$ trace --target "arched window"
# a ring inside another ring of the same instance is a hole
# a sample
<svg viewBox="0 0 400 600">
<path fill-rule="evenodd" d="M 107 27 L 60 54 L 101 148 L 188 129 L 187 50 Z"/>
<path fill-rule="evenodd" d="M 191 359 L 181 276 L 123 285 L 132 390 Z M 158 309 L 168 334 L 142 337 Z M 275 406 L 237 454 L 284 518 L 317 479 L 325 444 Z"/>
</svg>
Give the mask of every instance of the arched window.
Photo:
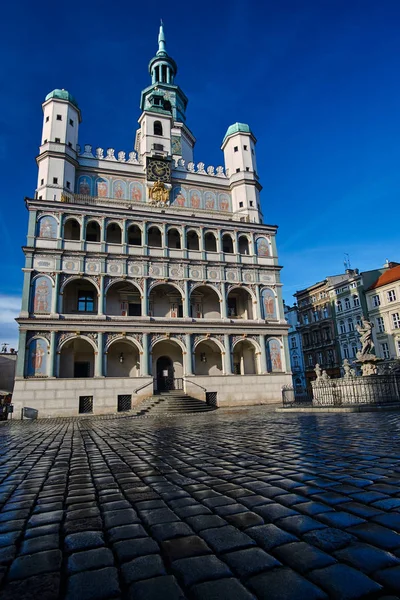
<svg viewBox="0 0 400 600">
<path fill-rule="evenodd" d="M 205 250 L 208 252 L 216 252 L 217 250 L 217 246 L 216 239 L 215 235 L 211 232 L 207 232 L 204 237 L 204 242 Z"/>
<path fill-rule="evenodd" d="M 148 230 L 148 246 L 161 248 L 162 246 L 162 239 L 161 232 L 159 228 L 154 226 L 151 226 Z"/>
<path fill-rule="evenodd" d="M 350 304 L 350 300 L 349 298 L 345 298 L 345 308 L 348 309 L 352 306 Z"/>
<path fill-rule="evenodd" d="M 111 223 L 107 225 L 106 234 L 106 241 L 107 243 L 116 244 L 121 244 L 122 233 L 119 225 L 115 223 Z"/>
<path fill-rule="evenodd" d="M 343 354 L 344 358 L 348 359 L 349 357 L 349 350 L 347 345 L 345 346 L 343 346 Z"/>
<path fill-rule="evenodd" d="M 348 320 L 348 330 L 350 331 L 354 331 L 354 324 L 352 319 L 350 317 Z"/>
<path fill-rule="evenodd" d="M 243 236 L 240 236 L 238 241 L 239 249 L 239 254 L 244 255 L 248 255 L 249 253 L 249 243 L 247 237 L 242 235 Z"/>
<path fill-rule="evenodd" d="M 199 250 L 199 237 L 196 231 L 191 230 L 187 232 L 186 241 L 187 239 L 186 246 L 189 251 L 190 250 Z"/>
<path fill-rule="evenodd" d="M 162 123 L 159 121 L 155 121 L 154 124 L 153 129 L 154 135 L 163 136 L 163 130 Z"/>
<path fill-rule="evenodd" d="M 346 330 L 345 323 L 342 321 L 341 320 L 339 324 L 340 328 L 340 333 L 346 333 Z"/>
<path fill-rule="evenodd" d="M 142 236 L 140 228 L 137 225 L 133 224 L 129 226 L 128 231 L 128 244 L 131 245 L 135 245 L 140 246 L 141 242 Z"/>
<path fill-rule="evenodd" d="M 342 312 L 343 309 L 341 300 L 338 300 L 336 304 L 337 308 L 338 313 L 339 312 Z"/>
<path fill-rule="evenodd" d="M 360 301 L 358 295 L 353 295 L 353 303 L 355 307 L 361 306 L 360 305 Z"/>
<path fill-rule="evenodd" d="M 223 251 L 225 253 L 233 253 L 233 242 L 232 237 L 228 234 L 224 234 L 222 239 Z"/>
<path fill-rule="evenodd" d="M 64 239 L 66 240 L 70 240 L 79 241 L 80 239 L 80 226 L 79 222 L 75 219 L 69 219 L 65 222 L 64 229 Z"/>
<path fill-rule="evenodd" d="M 86 241 L 91 242 L 100 242 L 100 225 L 95 221 L 91 221 L 87 223 L 86 228 Z"/>
</svg>

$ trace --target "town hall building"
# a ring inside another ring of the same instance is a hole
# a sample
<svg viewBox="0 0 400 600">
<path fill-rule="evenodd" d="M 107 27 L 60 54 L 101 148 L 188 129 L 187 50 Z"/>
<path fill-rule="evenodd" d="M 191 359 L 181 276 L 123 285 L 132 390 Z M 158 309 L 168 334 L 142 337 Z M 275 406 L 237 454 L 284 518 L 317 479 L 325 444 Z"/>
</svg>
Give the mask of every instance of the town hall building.
<svg viewBox="0 0 400 600">
<path fill-rule="evenodd" d="M 25 258 L 23 296 L 19 324 L 19 349 L 13 400 L 17 415 L 22 407 L 36 408 L 39 417 L 111 413 L 135 407 L 146 397 L 169 389 L 179 389 L 204 401 L 206 392 L 213 392 L 218 406 L 279 402 L 282 386 L 291 382 L 287 345 L 287 326 L 283 308 L 275 226 L 263 224 L 256 156 L 256 139 L 248 125 L 238 122 L 229 127 L 222 142 L 224 165 L 214 167 L 194 160 L 195 137 L 186 123 L 187 98 L 175 81 L 178 66 L 168 54 L 161 24 L 156 55 L 149 63 L 151 83 L 141 94 L 141 114 L 133 148 L 129 153 L 77 144 L 82 115 L 78 103 L 68 91 L 59 88 L 45 96 L 42 136 L 38 158 L 38 184 L 33 198 L 26 198 L 29 219 Z"/>
</svg>

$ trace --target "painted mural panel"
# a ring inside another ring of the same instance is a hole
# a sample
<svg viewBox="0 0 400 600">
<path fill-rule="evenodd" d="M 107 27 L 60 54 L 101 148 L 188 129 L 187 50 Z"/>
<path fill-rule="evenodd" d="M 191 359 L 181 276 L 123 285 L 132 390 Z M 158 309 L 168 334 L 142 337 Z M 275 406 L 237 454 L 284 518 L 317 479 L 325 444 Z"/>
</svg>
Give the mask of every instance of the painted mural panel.
<svg viewBox="0 0 400 600">
<path fill-rule="evenodd" d="M 216 194 L 213 192 L 206 191 L 204 195 L 204 208 L 207 210 L 213 210 L 217 209 Z"/>
<path fill-rule="evenodd" d="M 187 198 L 187 192 L 180 186 L 178 186 L 174 188 L 173 193 L 173 201 L 172 203 L 177 206 L 182 206 L 180 207 L 186 206 Z"/>
<path fill-rule="evenodd" d="M 47 375 L 47 357 L 48 355 L 47 344 L 45 340 L 40 338 L 38 338 L 31 341 L 29 345 L 27 359 L 27 368 L 26 368 L 28 376 L 43 376 Z"/>
<path fill-rule="evenodd" d="M 276 302 L 274 293 L 271 289 L 267 288 L 262 290 L 261 297 L 263 314 L 263 318 L 267 320 L 272 319 L 277 319 L 276 306 Z"/>
<path fill-rule="evenodd" d="M 181 136 L 172 135 L 171 138 L 172 154 L 175 155 L 182 155 L 182 149 Z"/>
<path fill-rule="evenodd" d="M 225 211 L 229 211 L 230 209 L 230 198 L 228 194 L 221 193 L 220 195 L 219 193 L 219 210 Z"/>
<path fill-rule="evenodd" d="M 126 185 L 125 181 L 117 180 L 113 182 L 113 188 L 112 197 L 116 199 L 125 199 L 126 197 Z"/>
<path fill-rule="evenodd" d="M 82 176 L 78 178 L 77 193 L 84 195 L 92 195 L 92 178 L 87 176 Z"/>
<path fill-rule="evenodd" d="M 274 372 L 282 372 L 282 365 L 281 346 L 278 340 L 273 339 L 268 341 L 268 354 L 267 352 L 269 366 L 268 367 L 269 371 Z"/>
<path fill-rule="evenodd" d="M 145 199 L 144 195 L 143 186 L 140 182 L 136 181 L 134 181 L 130 183 L 129 190 L 129 196 L 132 201 L 139 202 L 143 202 Z"/>
<path fill-rule="evenodd" d="M 37 277 L 33 283 L 33 291 L 32 295 L 33 303 L 33 312 L 38 313 L 50 313 L 51 309 L 52 283 L 48 277 Z"/>
<path fill-rule="evenodd" d="M 108 181 L 104 178 L 97 178 L 96 183 L 96 196 L 99 197 L 109 197 L 109 186 Z"/>
<path fill-rule="evenodd" d="M 269 244 L 268 240 L 264 237 L 258 237 L 256 241 L 256 247 L 257 255 L 260 257 L 266 257 L 270 256 L 269 245 Z"/>
<path fill-rule="evenodd" d="M 57 234 L 58 224 L 55 218 L 51 216 L 44 216 L 39 219 L 38 224 L 38 235 L 40 238 L 55 239 L 57 238 Z"/>
<path fill-rule="evenodd" d="M 194 189 L 190 191 L 189 197 L 190 203 L 189 201 L 189 206 L 195 209 L 202 208 L 202 195 L 200 190 Z"/>
</svg>

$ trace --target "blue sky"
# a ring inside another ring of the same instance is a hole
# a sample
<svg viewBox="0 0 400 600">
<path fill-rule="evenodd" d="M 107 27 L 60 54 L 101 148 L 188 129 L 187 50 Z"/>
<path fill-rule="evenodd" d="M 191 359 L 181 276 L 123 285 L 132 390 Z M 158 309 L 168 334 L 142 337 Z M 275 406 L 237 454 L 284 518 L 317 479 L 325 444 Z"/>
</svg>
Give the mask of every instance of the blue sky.
<svg viewBox="0 0 400 600">
<path fill-rule="evenodd" d="M 236 120 L 249 123 L 258 140 L 257 149 L 258 170 L 263 187 L 262 202 L 265 223 L 279 224 L 278 243 L 285 300 L 291 304 L 294 291 L 343 270 L 343 253 L 349 253 L 352 266 L 365 270 L 381 266 L 386 259 L 399 260 L 400 175 L 399 162 L 400 119 L 399 112 L 399 35 L 400 3 L 396 0 L 301 0 L 229 1 L 194 3 L 177 1 L 173 3 L 89 0 L 79 3 L 14 1 L 2 8 L 0 103 L 0 170 L 2 177 L 0 224 L 3 275 L 0 287 L 0 341 L 16 342 L 16 330 L 11 320 L 18 312 L 27 221 L 24 197 L 34 195 L 37 173 L 35 161 L 42 127 L 41 103 L 48 92 L 57 87 L 68 89 L 78 100 L 83 116 L 79 142 L 128 151 L 132 149 L 139 111 L 140 91 L 150 83 L 146 65 L 156 50 L 159 17 L 164 19 L 168 51 L 178 64 L 177 82 L 189 98 L 186 122 L 197 138 L 194 160 L 217 166 L 222 163 L 221 141 L 228 126 Z"/>
</svg>

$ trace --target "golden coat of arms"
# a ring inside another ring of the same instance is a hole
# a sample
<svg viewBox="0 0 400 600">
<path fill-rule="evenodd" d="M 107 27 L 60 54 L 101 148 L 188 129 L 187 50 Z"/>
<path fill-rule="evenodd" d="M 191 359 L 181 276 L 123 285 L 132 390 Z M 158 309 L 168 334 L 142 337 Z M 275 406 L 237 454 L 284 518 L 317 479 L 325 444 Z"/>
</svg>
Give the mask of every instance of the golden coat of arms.
<svg viewBox="0 0 400 600">
<path fill-rule="evenodd" d="M 170 192 L 163 182 L 159 180 L 149 189 L 149 198 L 151 204 L 160 205 L 166 205 L 169 200 L 169 196 Z"/>
</svg>

